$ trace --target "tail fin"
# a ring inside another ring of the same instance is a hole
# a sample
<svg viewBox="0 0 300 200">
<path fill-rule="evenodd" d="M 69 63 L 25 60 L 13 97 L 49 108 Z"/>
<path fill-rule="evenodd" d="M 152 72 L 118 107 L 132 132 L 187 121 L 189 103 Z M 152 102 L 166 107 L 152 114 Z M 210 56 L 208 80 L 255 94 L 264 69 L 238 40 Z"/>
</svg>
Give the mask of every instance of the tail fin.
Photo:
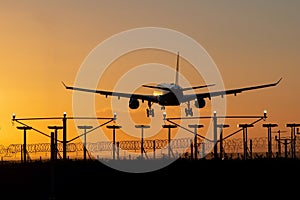
<svg viewBox="0 0 300 200">
<path fill-rule="evenodd" d="M 178 80 L 179 76 L 178 78 L 179 74 L 179 51 L 177 55 L 176 69 L 176 73 L 175 84 L 178 85 Z"/>
</svg>

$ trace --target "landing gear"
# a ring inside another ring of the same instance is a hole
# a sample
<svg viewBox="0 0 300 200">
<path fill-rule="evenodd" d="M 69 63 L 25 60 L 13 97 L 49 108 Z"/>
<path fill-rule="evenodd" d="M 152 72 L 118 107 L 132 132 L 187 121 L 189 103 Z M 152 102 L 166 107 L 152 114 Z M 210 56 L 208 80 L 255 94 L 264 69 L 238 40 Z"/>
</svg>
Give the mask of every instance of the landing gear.
<svg viewBox="0 0 300 200">
<path fill-rule="evenodd" d="M 151 108 L 152 104 L 149 100 L 148 103 L 148 108 L 146 109 L 147 115 L 147 117 L 151 117 L 150 116 L 154 117 L 154 110 L 155 109 Z"/>
<path fill-rule="evenodd" d="M 154 117 L 154 109 L 147 109 L 149 108 L 146 109 L 147 113 L 147 117 L 151 117 L 150 116 Z"/>
<path fill-rule="evenodd" d="M 185 110 L 186 116 L 190 116 L 188 115 L 193 116 L 193 113 L 192 108 L 185 108 Z"/>
<path fill-rule="evenodd" d="M 187 102 L 187 108 L 185 108 L 185 112 L 186 116 L 190 116 L 188 115 L 193 116 L 193 112 L 191 107 L 190 106 L 190 102 Z"/>
</svg>

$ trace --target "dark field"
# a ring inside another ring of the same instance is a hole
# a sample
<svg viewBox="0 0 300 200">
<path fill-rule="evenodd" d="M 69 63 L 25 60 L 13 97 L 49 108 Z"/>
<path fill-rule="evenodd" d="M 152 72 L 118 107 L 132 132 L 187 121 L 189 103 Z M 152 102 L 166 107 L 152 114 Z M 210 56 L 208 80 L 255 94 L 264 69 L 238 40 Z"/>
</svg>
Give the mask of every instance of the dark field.
<svg viewBox="0 0 300 200">
<path fill-rule="evenodd" d="M 145 173 L 129 173 L 115 170 L 105 165 L 98 161 L 69 160 L 65 161 L 58 160 L 54 162 L 42 162 L 38 161 L 27 163 L 12 163 L 6 162 L 0 163 L 1 195 L 16 199 L 89 199 L 120 198 L 118 197 L 127 198 L 132 197 L 137 198 L 139 195 L 150 198 L 167 196 L 169 198 L 177 197 L 177 195 L 185 195 L 185 197 L 191 197 L 202 193 L 208 195 L 223 195 L 229 197 L 237 192 L 245 192 L 246 196 L 253 195 L 277 195 L 283 195 L 286 197 L 298 191 L 293 189 L 300 187 L 300 160 L 278 159 L 266 160 L 268 159 L 244 160 L 196 160 L 179 159 L 162 169 Z M 119 161 L 121 165 L 123 162 L 130 162 L 138 164 L 138 161 L 131 160 L 131 161 Z"/>
</svg>

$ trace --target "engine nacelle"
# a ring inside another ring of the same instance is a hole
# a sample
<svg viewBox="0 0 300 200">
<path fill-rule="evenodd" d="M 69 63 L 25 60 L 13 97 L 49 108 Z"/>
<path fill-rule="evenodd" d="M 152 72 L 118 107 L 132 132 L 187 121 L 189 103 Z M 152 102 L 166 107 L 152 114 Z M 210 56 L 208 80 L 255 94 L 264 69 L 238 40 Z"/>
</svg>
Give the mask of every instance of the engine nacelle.
<svg viewBox="0 0 300 200">
<path fill-rule="evenodd" d="M 205 107 L 206 103 L 204 99 L 203 98 L 195 100 L 194 104 L 196 108 L 201 108 Z"/>
<path fill-rule="evenodd" d="M 139 101 L 137 99 L 131 98 L 130 97 L 129 104 L 130 109 L 137 109 L 139 106 Z"/>
</svg>

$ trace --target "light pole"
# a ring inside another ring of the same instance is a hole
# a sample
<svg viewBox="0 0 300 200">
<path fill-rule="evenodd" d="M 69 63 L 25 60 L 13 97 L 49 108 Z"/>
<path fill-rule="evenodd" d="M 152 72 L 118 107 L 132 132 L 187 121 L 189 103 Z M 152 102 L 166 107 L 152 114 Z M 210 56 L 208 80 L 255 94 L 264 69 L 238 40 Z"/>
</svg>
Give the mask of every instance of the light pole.
<svg viewBox="0 0 300 200">
<path fill-rule="evenodd" d="M 214 152 L 213 156 L 214 154 L 214 159 L 216 159 L 218 155 L 217 148 L 217 124 L 218 126 L 217 121 L 217 115 L 215 110 L 213 113 L 213 120 L 214 130 L 213 128 L 214 136 L 213 140 L 214 142 Z"/>
<path fill-rule="evenodd" d="M 282 141 L 281 137 L 281 133 L 286 132 L 288 131 L 283 131 L 279 130 L 272 133 L 278 133 L 278 137 L 276 136 L 275 135 L 275 139 L 277 142 L 277 148 L 278 156 L 280 159 L 281 155 L 281 139 Z"/>
<path fill-rule="evenodd" d="M 281 133 L 280 135 L 281 131 L 279 129 L 277 133 L 278 133 L 277 144 L 277 148 L 278 156 L 280 159 L 281 155 Z M 275 138 L 276 140 L 276 135 Z"/>
<path fill-rule="evenodd" d="M 268 130 L 268 138 L 267 136 L 268 144 L 268 158 L 272 158 L 272 129 L 271 131 L 272 127 L 277 127 L 278 125 L 274 123 L 270 123 L 268 124 L 263 124 L 262 126 L 267 128 Z"/>
<path fill-rule="evenodd" d="M 144 136 L 144 128 L 150 128 L 150 126 L 148 125 L 135 125 L 136 128 L 141 128 L 141 157 L 143 160 L 144 148 L 144 143 L 143 145 L 144 142 L 144 138 L 143 140 Z"/>
<path fill-rule="evenodd" d="M 190 128 L 194 128 L 194 135 L 195 133 L 194 140 L 194 157 L 196 161 L 198 158 L 198 152 L 197 137 L 197 129 L 200 128 L 204 127 L 203 125 L 199 124 L 191 124 L 187 126 Z"/>
<path fill-rule="evenodd" d="M 54 130 L 54 135 L 51 135 L 51 141 L 53 141 L 53 143 L 51 142 L 52 143 L 51 146 L 51 160 L 56 160 L 58 151 L 57 146 L 57 139 L 58 141 L 57 137 L 58 139 L 57 132 L 58 130 L 63 129 L 63 126 L 48 126 L 48 129 Z"/>
<path fill-rule="evenodd" d="M 63 142 L 62 140 L 63 146 L 63 160 L 66 160 L 67 158 L 67 121 L 66 112 L 64 112 L 63 115 L 63 120 L 62 118 L 63 124 Z"/>
<path fill-rule="evenodd" d="M 247 139 L 248 141 L 247 136 L 248 138 L 247 133 L 248 135 L 247 131 L 248 126 L 249 127 L 253 127 L 253 124 L 238 124 L 238 128 L 239 127 L 243 129 L 243 147 L 244 153 L 243 151 L 244 157 L 245 161 L 246 160 L 248 156 L 247 153 L 248 146 Z"/>
<path fill-rule="evenodd" d="M 84 137 L 83 148 L 84 158 L 84 162 L 86 159 L 86 155 L 87 151 L 86 144 L 87 144 L 86 139 L 86 130 L 91 129 L 94 127 L 92 126 L 84 125 L 80 125 L 76 127 L 78 127 L 78 129 L 83 129 L 84 131 Z"/>
<path fill-rule="evenodd" d="M 230 126 L 227 124 L 218 124 L 217 126 L 220 130 L 220 140 L 219 138 L 220 145 L 219 143 L 220 147 L 220 159 L 222 159 L 224 154 L 223 143 L 223 130 L 224 128 L 228 128 Z"/>
<path fill-rule="evenodd" d="M 161 126 L 164 128 L 168 128 L 168 157 L 170 160 L 171 148 L 171 143 L 170 145 L 171 141 L 171 130 L 172 128 L 176 128 L 178 126 L 174 125 L 170 125 L 172 124 L 166 125 L 166 124 Z"/>
<path fill-rule="evenodd" d="M 23 144 L 23 160 L 25 164 L 26 162 L 26 151 L 27 153 L 26 146 L 26 132 L 27 130 L 31 130 L 33 128 L 29 126 L 19 126 L 16 128 L 24 131 L 23 134 L 24 132 L 23 139 L 24 139 Z"/>
<path fill-rule="evenodd" d="M 116 145 L 115 142 L 115 129 L 120 129 L 121 127 L 122 126 L 114 125 L 107 125 L 109 126 L 105 126 L 109 129 L 113 129 L 113 143 L 112 147 L 113 151 L 113 160 L 115 160 Z"/>
<path fill-rule="evenodd" d="M 285 127 L 290 127 L 291 129 L 291 152 L 292 158 L 296 158 L 296 127 L 299 127 L 300 125 L 300 124 L 293 123 L 289 123 L 285 125 L 287 126 Z"/>
</svg>

